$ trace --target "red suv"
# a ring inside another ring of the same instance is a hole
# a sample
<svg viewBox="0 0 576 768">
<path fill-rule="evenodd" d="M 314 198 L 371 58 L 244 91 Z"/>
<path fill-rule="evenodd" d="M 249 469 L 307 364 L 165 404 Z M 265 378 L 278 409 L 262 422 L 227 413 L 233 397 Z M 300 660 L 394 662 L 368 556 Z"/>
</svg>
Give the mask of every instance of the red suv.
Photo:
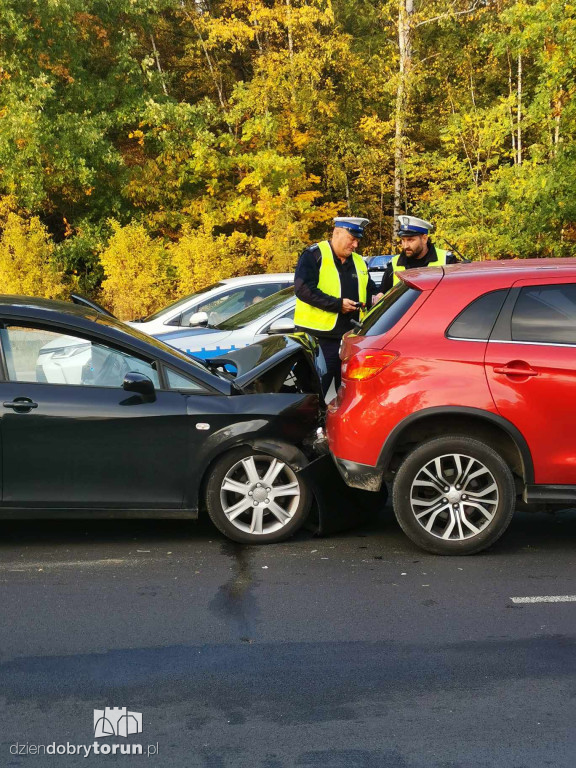
<svg viewBox="0 0 576 768">
<path fill-rule="evenodd" d="M 576 259 L 487 262 L 401 272 L 400 281 L 366 317 L 360 329 L 345 336 L 342 347 L 343 383 L 327 415 L 327 433 L 331 450 L 345 482 L 354 487 L 378 491 L 386 479 L 392 481 L 394 510 L 401 527 L 414 542 L 432 552 L 442 554 L 469 554 L 490 546 L 507 528 L 518 500 L 569 504 L 576 499 L 576 392 Z"/>
</svg>

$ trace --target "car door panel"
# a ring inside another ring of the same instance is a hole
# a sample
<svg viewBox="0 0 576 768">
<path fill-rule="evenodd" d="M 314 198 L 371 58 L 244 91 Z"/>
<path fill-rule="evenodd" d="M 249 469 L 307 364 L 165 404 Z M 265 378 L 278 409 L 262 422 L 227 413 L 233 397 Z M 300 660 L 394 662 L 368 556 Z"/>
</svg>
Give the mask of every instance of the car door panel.
<svg viewBox="0 0 576 768">
<path fill-rule="evenodd" d="M 2 403 L 11 403 L 18 398 L 27 398 L 37 405 L 32 410 L 2 406 L 1 425 L 3 452 L 3 504 L 39 506 L 116 506 L 140 508 L 177 508 L 182 505 L 187 461 L 188 443 L 185 397 L 179 393 L 158 391 L 154 402 L 146 402 L 140 395 L 113 388 L 87 387 L 33 383 L 1 383 Z"/>
<path fill-rule="evenodd" d="M 486 350 L 485 366 L 488 382 L 498 411 L 522 432 L 531 451 L 535 468 L 535 482 L 539 484 L 576 484 L 576 408 L 573 404 L 576 391 L 576 344 L 564 342 L 573 338 L 576 342 L 576 284 L 569 290 L 575 301 L 572 306 L 568 298 L 563 306 L 556 296 L 558 307 L 558 328 L 564 327 L 557 333 L 552 327 L 546 336 L 546 324 L 538 315 L 538 301 L 547 312 L 545 287 L 552 286 L 549 290 L 557 292 L 559 286 L 570 286 L 566 279 L 549 278 L 517 281 L 514 286 L 518 294 L 510 321 L 504 330 L 501 323 L 494 331 Z M 524 295 L 530 298 L 531 293 L 535 309 L 521 312 L 519 303 Z M 515 316 L 520 318 L 514 335 L 512 323 Z M 558 343 L 555 338 L 564 339 Z"/>
<path fill-rule="evenodd" d="M 125 349 L 79 334 L 71 334 L 54 326 L 36 326 L 32 324 L 3 323 L 0 328 L 2 359 L 7 380 L 1 383 L 0 427 L 3 450 L 3 504 L 28 506 L 65 505 L 73 506 L 180 507 L 183 499 L 187 444 L 186 399 L 179 392 L 162 391 L 154 362 L 137 356 Z M 155 398 L 123 390 L 124 376 L 131 370 L 147 376 L 155 387 Z"/>
</svg>

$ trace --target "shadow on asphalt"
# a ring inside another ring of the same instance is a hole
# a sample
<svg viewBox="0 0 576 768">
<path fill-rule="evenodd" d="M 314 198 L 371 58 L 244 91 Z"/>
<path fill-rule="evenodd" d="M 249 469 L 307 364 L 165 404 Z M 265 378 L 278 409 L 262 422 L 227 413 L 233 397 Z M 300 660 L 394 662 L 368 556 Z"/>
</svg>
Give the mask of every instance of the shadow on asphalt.
<svg viewBox="0 0 576 768">
<path fill-rule="evenodd" d="M 194 520 L 106 520 L 0 520 L 0 551 L 14 547 L 55 546 L 67 547 L 76 545 L 91 546 L 127 544 L 147 545 L 206 544 L 217 546 L 227 542 L 208 519 Z M 564 550 L 568 547 L 576 546 L 576 509 L 565 509 L 553 512 L 531 511 L 517 511 L 507 532 L 489 551 L 493 555 L 508 555 L 530 548 L 546 551 Z M 375 538 L 381 546 L 410 553 L 420 552 L 401 532 L 395 520 L 392 508 L 388 506 L 358 527 L 322 539 L 334 542 L 349 542 L 357 538 Z M 301 530 L 290 540 L 297 546 L 299 542 L 309 542 L 316 539 L 311 531 Z"/>
</svg>

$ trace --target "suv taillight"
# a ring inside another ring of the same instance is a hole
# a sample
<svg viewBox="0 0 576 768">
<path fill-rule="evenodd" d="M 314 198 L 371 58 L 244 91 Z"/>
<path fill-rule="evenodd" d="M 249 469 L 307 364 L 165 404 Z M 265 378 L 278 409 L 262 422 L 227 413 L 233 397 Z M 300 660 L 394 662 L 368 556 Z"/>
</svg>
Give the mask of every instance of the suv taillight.
<svg viewBox="0 0 576 768">
<path fill-rule="evenodd" d="M 398 358 L 398 354 L 394 352 L 372 349 L 364 349 L 344 360 L 342 366 L 342 377 L 349 380 L 353 380 L 362 381 L 370 379 L 377 375 L 394 361 Z"/>
</svg>

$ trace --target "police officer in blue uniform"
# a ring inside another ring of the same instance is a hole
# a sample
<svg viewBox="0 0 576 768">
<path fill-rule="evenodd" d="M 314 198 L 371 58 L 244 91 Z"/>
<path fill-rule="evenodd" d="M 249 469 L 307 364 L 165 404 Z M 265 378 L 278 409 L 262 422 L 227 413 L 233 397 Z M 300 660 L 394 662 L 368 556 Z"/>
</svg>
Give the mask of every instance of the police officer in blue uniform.
<svg viewBox="0 0 576 768">
<path fill-rule="evenodd" d="M 393 258 L 387 266 L 382 279 L 381 290 L 385 293 L 400 280 L 397 273 L 404 270 L 429 266 L 442 266 L 456 263 L 460 261 L 454 254 L 436 247 L 429 239 L 429 235 L 433 228 L 433 224 L 425 220 L 409 215 L 400 215 L 399 219 L 400 227 L 398 234 L 402 244 L 402 251 L 400 255 Z"/>
<path fill-rule="evenodd" d="M 311 245 L 302 252 L 296 268 L 294 285 L 296 298 L 295 324 L 298 330 L 305 331 L 317 338 L 325 358 L 328 372 L 322 383 L 324 392 L 327 392 L 333 379 L 337 388 L 341 380 L 341 362 L 339 356 L 340 343 L 343 335 L 353 328 L 353 321 L 358 321 L 363 311 L 382 296 L 374 282 L 370 279 L 363 259 L 355 251 L 370 220 L 356 217 L 336 217 L 334 221 L 334 229 L 330 240 Z"/>
</svg>

